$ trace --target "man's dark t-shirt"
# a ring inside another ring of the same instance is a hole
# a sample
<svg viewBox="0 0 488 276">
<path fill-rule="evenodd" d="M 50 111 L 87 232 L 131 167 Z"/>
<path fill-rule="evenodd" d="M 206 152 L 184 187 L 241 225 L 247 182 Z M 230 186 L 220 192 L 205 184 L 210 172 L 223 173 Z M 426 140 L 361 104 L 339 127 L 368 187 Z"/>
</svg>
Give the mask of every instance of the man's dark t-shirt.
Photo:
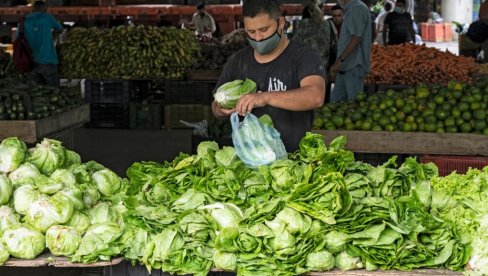
<svg viewBox="0 0 488 276">
<path fill-rule="evenodd" d="M 253 48 L 249 46 L 235 53 L 228 61 L 224 67 L 218 82 L 216 88 L 225 83 L 231 81 L 238 79 L 244 79 L 248 78 L 256 82 L 257 86 L 257 91 L 285 91 L 300 88 L 300 81 L 305 77 L 314 75 L 325 76 L 325 70 L 319 54 L 314 50 L 295 41 L 290 41 L 286 49 L 273 61 L 266 63 L 258 63 L 255 58 Z M 313 111 L 291 111 L 269 106 L 253 109 L 252 113 L 258 117 L 264 114 L 268 114 L 272 118 L 274 126 L 281 134 L 281 138 L 288 152 L 292 152 L 298 149 L 300 140 L 305 136 L 306 132 L 311 130 L 311 124 Z"/>
<path fill-rule="evenodd" d="M 413 22 L 409 13 L 404 13 L 400 14 L 396 12 L 390 12 L 386 17 L 384 23 L 386 25 L 388 25 L 388 38 L 387 45 L 393 45 L 405 43 L 412 41 L 410 30 L 411 30 Z"/>
</svg>

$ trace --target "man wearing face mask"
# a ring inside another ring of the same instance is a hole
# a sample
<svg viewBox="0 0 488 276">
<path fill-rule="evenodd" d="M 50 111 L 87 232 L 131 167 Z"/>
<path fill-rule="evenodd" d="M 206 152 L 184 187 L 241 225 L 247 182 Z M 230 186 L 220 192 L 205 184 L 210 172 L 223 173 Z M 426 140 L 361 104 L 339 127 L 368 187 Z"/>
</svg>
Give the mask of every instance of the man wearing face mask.
<svg viewBox="0 0 488 276">
<path fill-rule="evenodd" d="M 313 110 L 321 106 L 324 102 L 325 88 L 325 69 L 318 52 L 295 41 L 288 40 L 284 34 L 285 20 L 281 13 L 278 3 L 274 0 L 248 0 L 243 2 L 242 10 L 245 28 L 248 38 L 249 46 L 235 53 L 225 65 L 216 87 L 233 80 L 248 78 L 256 82 L 258 93 L 243 95 L 238 102 L 235 109 L 223 109 L 214 101 L 211 107 L 215 116 L 226 117 L 235 111 L 242 115 L 251 112 L 257 116 L 268 114 L 272 119 L 275 127 L 280 133 L 285 146 L 288 152 L 292 152 L 298 149 L 299 142 L 306 132 L 311 130 L 311 125 Z"/>
<path fill-rule="evenodd" d="M 413 28 L 413 23 L 411 15 L 405 10 L 405 0 L 397 0 L 395 4 L 394 12 L 388 13 L 384 21 L 383 32 L 383 39 L 384 45 L 393 45 L 411 42 L 414 43 L 415 41 L 415 32 Z"/>
<path fill-rule="evenodd" d="M 349 100 L 354 98 L 356 94 L 363 91 L 364 78 L 370 70 L 370 60 L 372 40 L 372 25 L 371 14 L 367 6 L 360 0 L 338 0 L 338 2 L 345 10 L 343 22 L 337 48 L 337 58 L 335 63 L 331 68 L 331 74 L 336 75 L 336 81 L 331 96 L 331 102 L 339 102 Z"/>
<path fill-rule="evenodd" d="M 213 18 L 205 9 L 205 8 L 204 4 L 200 4 L 195 8 L 197 8 L 197 12 L 193 15 L 192 21 L 189 26 L 193 26 L 195 29 L 196 34 L 200 35 L 207 34 L 211 35 L 212 34 L 216 31 L 216 27 L 215 22 Z"/>
</svg>

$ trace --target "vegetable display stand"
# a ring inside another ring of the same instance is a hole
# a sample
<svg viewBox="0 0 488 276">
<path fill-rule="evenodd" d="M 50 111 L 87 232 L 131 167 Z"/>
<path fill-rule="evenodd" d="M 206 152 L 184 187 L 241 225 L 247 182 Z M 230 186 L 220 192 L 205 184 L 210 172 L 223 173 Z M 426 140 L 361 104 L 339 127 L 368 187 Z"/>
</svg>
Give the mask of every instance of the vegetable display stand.
<svg viewBox="0 0 488 276">
<path fill-rule="evenodd" d="M 439 175 L 444 176 L 448 175 L 452 172 L 455 171 L 460 174 L 463 174 L 467 172 L 469 168 L 473 168 L 482 169 L 486 166 L 488 166 L 488 157 L 470 156 L 461 156 L 439 155 L 425 155 L 420 158 L 420 162 L 425 163 L 433 162 L 437 166 L 439 170 Z"/>
<path fill-rule="evenodd" d="M 413 132 L 361 131 L 333 130 L 315 130 L 312 132 L 322 134 L 327 144 L 339 135 L 345 135 L 347 139 L 347 144 L 345 148 L 353 152 L 374 153 L 422 154 L 470 155 L 477 155 L 488 156 L 488 135 L 456 133 L 433 133 Z"/>
<path fill-rule="evenodd" d="M 88 104 L 85 104 L 64 112 L 37 120 L 16 120 L 0 121 L 0 139 L 3 139 L 14 136 L 19 138 L 29 144 L 35 143 L 45 137 L 51 134 L 57 133 L 63 130 L 80 126 L 82 125 L 90 120 L 90 108 Z"/>
</svg>

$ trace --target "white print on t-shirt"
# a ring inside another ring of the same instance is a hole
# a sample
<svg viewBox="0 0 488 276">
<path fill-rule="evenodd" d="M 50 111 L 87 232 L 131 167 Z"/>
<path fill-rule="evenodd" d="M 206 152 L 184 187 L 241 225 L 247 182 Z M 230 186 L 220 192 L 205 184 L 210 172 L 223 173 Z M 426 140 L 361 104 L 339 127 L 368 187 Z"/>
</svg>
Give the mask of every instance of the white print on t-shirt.
<svg viewBox="0 0 488 276">
<path fill-rule="evenodd" d="M 279 79 L 270 77 L 269 80 L 268 91 L 285 91 L 287 90 L 287 86 L 280 80 Z"/>
</svg>

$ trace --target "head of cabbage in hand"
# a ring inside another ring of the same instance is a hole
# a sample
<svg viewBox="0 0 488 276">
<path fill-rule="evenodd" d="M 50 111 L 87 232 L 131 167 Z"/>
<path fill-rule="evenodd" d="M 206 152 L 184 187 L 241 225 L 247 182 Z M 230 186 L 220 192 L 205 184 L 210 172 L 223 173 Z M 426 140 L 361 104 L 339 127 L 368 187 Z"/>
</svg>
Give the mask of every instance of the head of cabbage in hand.
<svg viewBox="0 0 488 276">
<path fill-rule="evenodd" d="M 224 84 L 219 87 L 214 95 L 214 98 L 221 108 L 228 109 L 234 109 L 240 97 L 245 94 L 255 93 L 257 89 L 257 86 L 255 82 L 247 78 L 245 81 L 238 79 Z"/>
</svg>

